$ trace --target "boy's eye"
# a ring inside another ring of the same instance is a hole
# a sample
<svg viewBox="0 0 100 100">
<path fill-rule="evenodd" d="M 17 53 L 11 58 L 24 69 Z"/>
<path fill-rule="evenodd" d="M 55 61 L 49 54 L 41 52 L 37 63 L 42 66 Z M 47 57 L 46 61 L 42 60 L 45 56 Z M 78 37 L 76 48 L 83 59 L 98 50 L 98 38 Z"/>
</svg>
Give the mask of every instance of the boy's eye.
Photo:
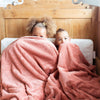
<svg viewBox="0 0 100 100">
<path fill-rule="evenodd" d="M 58 41 L 61 41 L 61 39 L 58 39 Z"/>
</svg>

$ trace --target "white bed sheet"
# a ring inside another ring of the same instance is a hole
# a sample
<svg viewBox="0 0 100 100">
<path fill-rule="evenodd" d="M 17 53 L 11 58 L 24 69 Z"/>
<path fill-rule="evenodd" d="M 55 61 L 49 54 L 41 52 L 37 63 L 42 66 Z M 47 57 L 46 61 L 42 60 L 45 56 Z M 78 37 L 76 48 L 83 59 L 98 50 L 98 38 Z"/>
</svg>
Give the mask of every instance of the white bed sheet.
<svg viewBox="0 0 100 100">
<path fill-rule="evenodd" d="M 93 64 L 93 41 L 89 39 L 71 39 L 71 42 L 77 44 L 79 47 L 81 51 L 87 60 L 90 64 Z M 5 48 L 10 44 L 18 38 L 5 38 L 1 40 L 1 54 Z M 55 39 L 53 38 L 48 38 L 50 41 L 54 42 Z"/>
</svg>

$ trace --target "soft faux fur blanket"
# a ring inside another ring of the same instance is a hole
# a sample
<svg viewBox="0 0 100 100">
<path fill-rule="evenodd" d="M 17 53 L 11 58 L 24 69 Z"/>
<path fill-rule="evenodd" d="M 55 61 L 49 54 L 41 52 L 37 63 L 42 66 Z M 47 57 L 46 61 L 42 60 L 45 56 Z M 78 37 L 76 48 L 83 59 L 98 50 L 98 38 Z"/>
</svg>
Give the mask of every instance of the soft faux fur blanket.
<svg viewBox="0 0 100 100">
<path fill-rule="evenodd" d="M 43 100 L 45 96 L 44 91 L 46 81 L 49 75 L 56 70 L 57 60 L 57 56 L 58 54 L 56 48 L 51 42 L 46 39 L 41 38 L 37 37 L 23 37 L 21 38 L 20 38 L 9 46 L 3 53 L 1 59 L 1 72 L 2 90 L 2 99 L 7 100 Z"/>
<path fill-rule="evenodd" d="M 87 62 L 77 45 L 73 44 L 69 41 L 65 43 L 60 45 L 59 50 L 60 51 L 57 51 L 54 45 L 46 39 L 41 38 L 37 37 L 22 37 L 7 47 L 3 53 L 1 59 L 1 70 L 2 86 L 1 93 L 2 91 L 2 96 L 0 100 L 51 100 L 100 100 L 100 77 L 99 77 L 95 74 L 94 67 Z"/>
<path fill-rule="evenodd" d="M 47 98 L 47 100 L 52 100 L 52 99 L 53 98 L 57 98 L 53 100 L 100 100 L 100 77 L 96 75 L 95 71 L 95 66 L 90 65 L 86 60 L 80 50 L 78 46 L 74 44 L 73 44 L 69 41 L 67 41 L 67 42 L 61 45 L 60 44 L 59 51 L 59 55 L 57 69 L 58 67 L 58 72 L 52 74 L 51 77 L 49 77 L 46 90 Z"/>
</svg>

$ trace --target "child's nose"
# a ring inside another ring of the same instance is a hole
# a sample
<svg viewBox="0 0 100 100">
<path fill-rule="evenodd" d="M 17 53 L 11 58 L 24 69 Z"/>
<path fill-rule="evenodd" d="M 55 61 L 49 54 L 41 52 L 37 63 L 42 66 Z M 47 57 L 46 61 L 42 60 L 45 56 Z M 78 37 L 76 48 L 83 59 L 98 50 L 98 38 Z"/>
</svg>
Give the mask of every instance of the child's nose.
<svg viewBox="0 0 100 100">
<path fill-rule="evenodd" d="M 62 43 L 66 42 L 65 41 L 65 39 L 62 39 Z"/>
</svg>

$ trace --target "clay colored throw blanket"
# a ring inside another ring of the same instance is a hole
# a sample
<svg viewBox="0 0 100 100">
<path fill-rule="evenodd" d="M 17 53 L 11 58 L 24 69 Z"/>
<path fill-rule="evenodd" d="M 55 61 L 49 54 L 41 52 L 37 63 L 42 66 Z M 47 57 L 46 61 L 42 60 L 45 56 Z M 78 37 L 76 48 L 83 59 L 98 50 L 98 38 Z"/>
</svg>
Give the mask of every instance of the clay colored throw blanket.
<svg viewBox="0 0 100 100">
<path fill-rule="evenodd" d="M 2 91 L 2 96 L 0 99 L 5 100 L 100 100 L 100 77 L 99 77 L 95 74 L 94 67 L 87 62 L 77 45 L 73 44 L 68 41 L 65 43 L 60 45 L 59 50 L 59 51 L 57 51 L 54 45 L 46 39 L 41 38 L 37 37 L 23 37 L 21 38 L 20 38 L 9 46 L 5 50 L 2 55 L 1 62 L 1 70 L 2 86 L 1 93 Z M 59 56 L 58 57 L 58 52 L 59 52 Z"/>
<path fill-rule="evenodd" d="M 59 55 L 57 69 L 58 67 L 58 73 L 57 72 L 52 75 L 48 80 L 48 82 L 46 92 L 48 100 L 50 99 L 51 100 L 100 100 L 100 76 L 98 76 L 96 75 L 94 69 L 95 71 L 95 66 L 90 65 L 86 60 L 83 55 L 80 51 L 79 47 L 77 45 L 73 44 L 69 41 L 67 41 L 67 42 L 61 45 L 60 44 L 59 51 Z M 54 97 L 57 99 L 52 99 Z M 58 75 L 60 76 L 58 78 L 57 74 Z M 52 88 L 51 86 L 52 84 Z"/>
<path fill-rule="evenodd" d="M 44 90 L 47 77 L 48 79 L 49 74 L 56 70 L 57 60 L 57 56 L 58 54 L 56 48 L 51 42 L 46 39 L 45 39 L 38 37 L 24 37 L 20 38 L 16 41 L 6 48 L 2 55 L 1 60 L 1 72 L 2 88 L 1 93 L 2 91 L 2 96 L 0 100 L 2 99 L 5 100 L 43 100 L 45 95 L 44 92 Z"/>
</svg>

